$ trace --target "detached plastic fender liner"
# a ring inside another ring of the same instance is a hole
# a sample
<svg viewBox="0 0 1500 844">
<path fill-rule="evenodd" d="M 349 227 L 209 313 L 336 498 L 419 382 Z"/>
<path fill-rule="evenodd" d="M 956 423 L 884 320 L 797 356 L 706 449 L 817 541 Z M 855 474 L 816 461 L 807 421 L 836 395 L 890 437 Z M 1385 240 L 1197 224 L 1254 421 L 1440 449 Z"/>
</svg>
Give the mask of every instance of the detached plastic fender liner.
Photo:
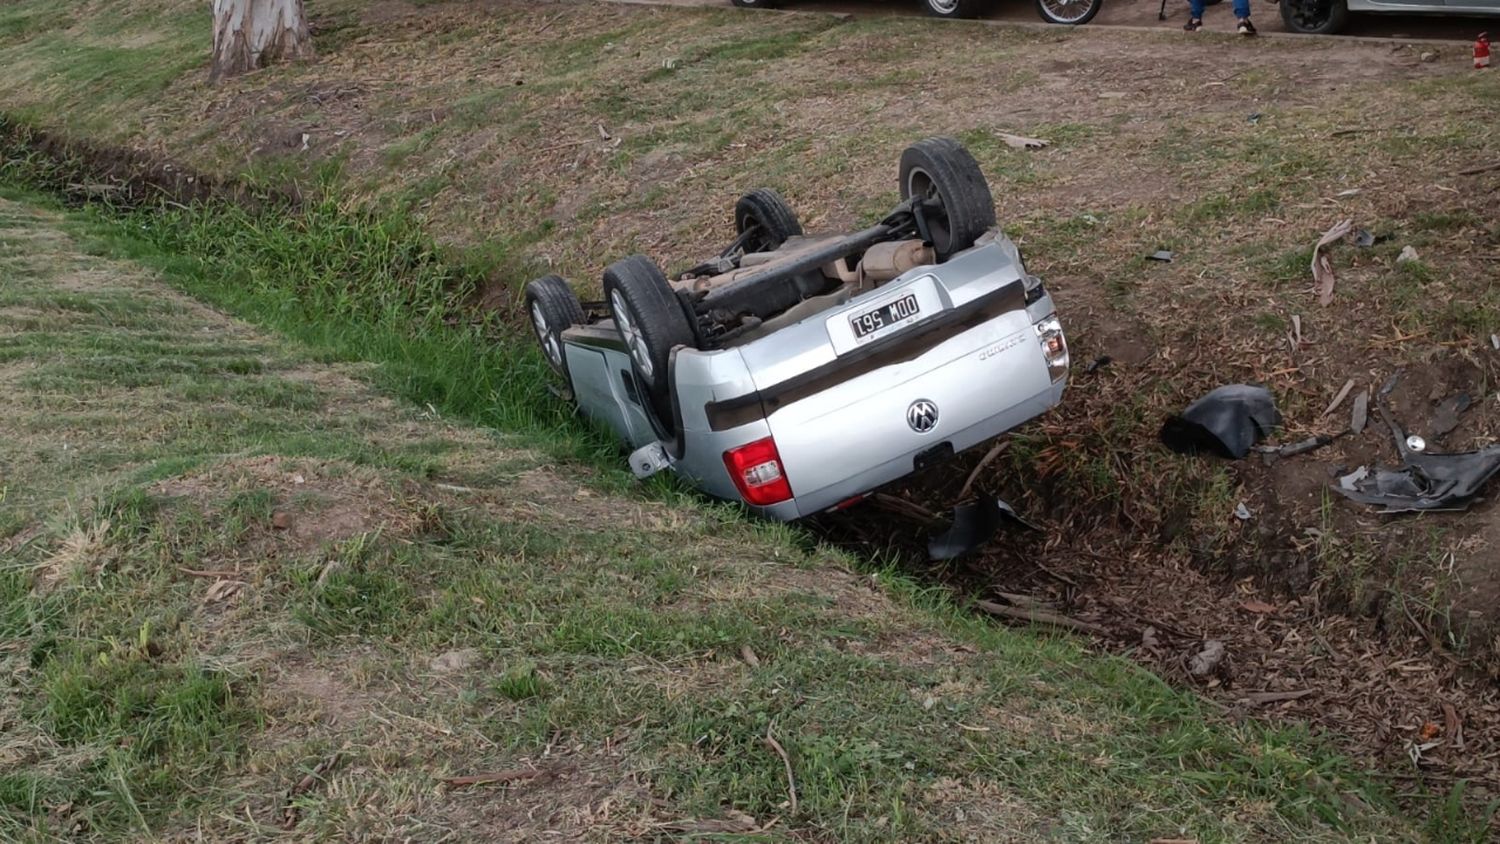
<svg viewBox="0 0 1500 844">
<path fill-rule="evenodd" d="M 823 365 L 769 387 L 741 396 L 708 403 L 705 411 L 712 432 L 724 431 L 767 416 L 778 408 L 815 394 L 835 385 L 883 367 L 917 358 L 954 336 L 979 326 L 1003 314 L 1026 307 L 1026 284 L 1019 279 L 959 307 L 941 313 L 906 330 L 876 341 L 866 347 L 849 352 Z"/>
<path fill-rule="evenodd" d="M 930 539 L 928 545 L 930 559 L 937 561 L 951 560 L 976 550 L 988 542 L 1003 523 L 1010 523 L 1032 531 L 1039 530 L 1021 518 L 1014 509 L 1005 501 L 991 495 L 980 495 L 976 500 L 956 505 L 949 530 Z"/>
<path fill-rule="evenodd" d="M 1168 417 L 1160 432 L 1161 442 L 1174 452 L 1188 454 L 1206 451 L 1228 459 L 1239 459 L 1246 456 L 1254 444 L 1268 435 L 1281 424 L 1271 393 L 1263 386 L 1238 384 L 1219 387 L 1190 404 L 1180 415 Z"/>
</svg>

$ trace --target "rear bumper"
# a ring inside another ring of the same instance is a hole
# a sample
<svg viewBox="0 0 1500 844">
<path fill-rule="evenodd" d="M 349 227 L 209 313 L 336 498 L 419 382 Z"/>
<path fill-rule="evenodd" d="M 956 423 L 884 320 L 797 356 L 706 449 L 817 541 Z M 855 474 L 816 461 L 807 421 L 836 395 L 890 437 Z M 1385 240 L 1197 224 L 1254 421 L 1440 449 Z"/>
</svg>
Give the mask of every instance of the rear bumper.
<svg viewBox="0 0 1500 844">
<path fill-rule="evenodd" d="M 768 518 L 789 521 L 821 513 L 855 496 L 862 495 L 913 473 L 917 456 L 943 443 L 949 443 L 956 454 L 999 436 L 1050 410 L 1060 402 L 1066 383 L 1064 378 L 1043 390 L 1009 406 L 991 417 L 896 456 L 881 464 L 814 491 L 799 493 L 792 499 L 773 506 L 751 509 Z M 796 466 L 787 466 L 787 472 L 796 492 Z"/>
</svg>

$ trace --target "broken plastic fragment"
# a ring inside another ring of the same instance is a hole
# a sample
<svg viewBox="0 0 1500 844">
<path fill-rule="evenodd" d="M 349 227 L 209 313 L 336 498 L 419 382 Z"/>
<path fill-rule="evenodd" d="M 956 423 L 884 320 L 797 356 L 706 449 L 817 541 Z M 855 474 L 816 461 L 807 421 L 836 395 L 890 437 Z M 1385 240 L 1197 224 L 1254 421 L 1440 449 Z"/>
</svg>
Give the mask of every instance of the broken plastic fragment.
<svg viewBox="0 0 1500 844">
<path fill-rule="evenodd" d="M 1487 481 L 1500 471 L 1500 447 L 1491 447 L 1480 451 L 1452 454 L 1408 454 L 1406 466 L 1399 470 L 1376 469 L 1373 473 L 1363 469 L 1339 479 L 1335 489 L 1353 501 L 1384 507 L 1383 513 L 1464 509 L 1472 502 Z"/>
<path fill-rule="evenodd" d="M 1149 260 L 1163 262 L 1172 262 L 1174 259 L 1174 253 L 1167 250 L 1158 250 L 1145 257 Z"/>
<path fill-rule="evenodd" d="M 984 545 L 996 532 L 1002 523 L 1010 522 L 1031 530 L 1038 530 L 1022 519 L 1008 503 L 993 496 L 981 495 L 976 500 L 956 506 L 949 531 L 929 539 L 929 555 L 933 561 L 951 560 L 968 553 Z"/>
<path fill-rule="evenodd" d="M 1252 385 L 1228 385 L 1217 388 L 1191 404 L 1179 415 L 1168 417 L 1160 433 L 1160 439 L 1168 448 L 1177 453 L 1192 454 L 1207 451 L 1229 459 L 1243 458 L 1255 443 L 1264 438 L 1281 423 L 1270 392 L 1264 387 Z"/>
<path fill-rule="evenodd" d="M 1235 517 L 1241 521 L 1249 521 L 1253 515 L 1244 502 L 1239 502 L 1236 507 L 1234 513 Z"/>
</svg>

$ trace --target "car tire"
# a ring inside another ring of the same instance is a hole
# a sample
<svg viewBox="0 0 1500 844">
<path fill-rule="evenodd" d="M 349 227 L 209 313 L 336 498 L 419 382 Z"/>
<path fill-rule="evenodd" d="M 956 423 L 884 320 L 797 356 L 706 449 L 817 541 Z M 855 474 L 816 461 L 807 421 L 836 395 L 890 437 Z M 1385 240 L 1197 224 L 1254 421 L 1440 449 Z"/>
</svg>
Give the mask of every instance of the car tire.
<svg viewBox="0 0 1500 844">
<path fill-rule="evenodd" d="M 1102 7 L 1103 0 L 1072 0 L 1068 2 L 1059 2 L 1059 0 L 1036 0 L 1036 8 L 1041 18 L 1050 24 L 1080 26 L 1086 24 L 1094 18 Z"/>
<path fill-rule="evenodd" d="M 624 342 L 638 380 L 649 395 L 652 407 L 660 421 L 667 421 L 671 407 L 669 367 L 670 352 L 677 346 L 694 344 L 695 334 L 685 311 L 667 280 L 655 263 L 645 256 L 634 255 L 611 264 L 603 274 L 603 292 L 617 330 Z"/>
<path fill-rule="evenodd" d="M 769 188 L 758 188 L 742 196 L 737 202 L 735 208 L 735 224 L 737 237 L 754 228 L 758 230 L 744 245 L 744 253 L 771 251 L 780 247 L 788 238 L 802 235 L 803 231 L 795 212 L 779 193 Z"/>
<path fill-rule="evenodd" d="M 922 0 L 922 7 L 927 14 L 939 18 L 960 19 L 975 18 L 981 13 L 983 4 L 980 0 Z"/>
<path fill-rule="evenodd" d="M 1288 31 L 1301 34 L 1314 34 L 1325 35 L 1339 33 L 1348 25 L 1349 11 L 1345 0 L 1280 0 L 1280 11 L 1284 26 Z"/>
<path fill-rule="evenodd" d="M 587 320 L 580 301 L 566 280 L 556 275 L 547 275 L 528 283 L 525 289 L 525 300 L 533 331 L 548 365 L 566 381 L 569 377 L 561 333 L 574 325 L 582 324 Z"/>
<path fill-rule="evenodd" d="M 927 221 L 932 245 L 939 261 L 972 246 L 979 237 L 997 223 L 992 194 L 977 162 L 956 139 L 945 137 L 933 137 L 917 142 L 905 150 L 900 159 L 900 194 L 903 200 L 918 194 L 936 200 L 941 209 L 936 215 L 928 214 Z"/>
</svg>

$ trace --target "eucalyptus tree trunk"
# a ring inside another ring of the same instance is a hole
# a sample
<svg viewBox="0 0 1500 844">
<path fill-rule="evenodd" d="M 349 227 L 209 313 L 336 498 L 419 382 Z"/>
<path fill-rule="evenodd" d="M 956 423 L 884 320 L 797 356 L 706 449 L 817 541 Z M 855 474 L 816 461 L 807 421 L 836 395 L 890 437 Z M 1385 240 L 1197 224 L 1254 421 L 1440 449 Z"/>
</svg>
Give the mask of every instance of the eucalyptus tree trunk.
<svg viewBox="0 0 1500 844">
<path fill-rule="evenodd" d="M 214 38 L 210 82 L 259 68 L 276 61 L 311 58 L 314 52 L 306 19 L 303 0 L 212 0 L 214 23 Z"/>
</svg>

